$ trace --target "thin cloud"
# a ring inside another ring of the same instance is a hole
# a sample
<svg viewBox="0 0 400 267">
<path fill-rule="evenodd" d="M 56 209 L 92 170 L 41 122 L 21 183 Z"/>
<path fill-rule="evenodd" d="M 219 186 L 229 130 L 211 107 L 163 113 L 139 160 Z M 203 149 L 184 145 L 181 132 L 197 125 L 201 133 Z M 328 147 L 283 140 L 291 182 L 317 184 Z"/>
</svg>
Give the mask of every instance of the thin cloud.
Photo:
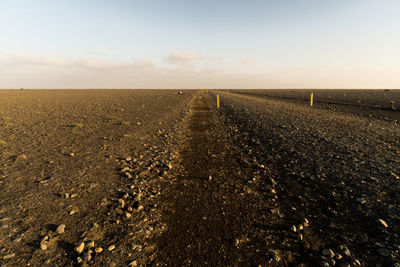
<svg viewBox="0 0 400 267">
<path fill-rule="evenodd" d="M 183 50 L 173 50 L 166 59 L 165 61 L 170 64 L 181 66 L 184 65 L 191 65 L 195 62 L 202 61 L 212 61 L 221 62 L 223 58 L 219 57 L 210 57 L 200 56 L 200 55 L 196 53 Z"/>
<path fill-rule="evenodd" d="M 8 55 L 1 63 L 6 66 L 24 66 L 31 65 L 29 66 L 58 67 L 75 67 L 96 70 L 109 70 L 125 68 L 153 68 L 154 66 L 150 60 L 146 59 L 135 59 L 129 62 L 123 61 L 117 61 L 107 60 L 96 58 L 87 58 L 76 60 L 67 59 L 63 57 L 52 55 L 30 55 L 24 54 L 14 53 Z"/>
<path fill-rule="evenodd" d="M 242 64 L 247 65 L 252 65 L 256 64 L 256 60 L 252 58 L 247 58 L 243 60 L 242 59 Z"/>
</svg>

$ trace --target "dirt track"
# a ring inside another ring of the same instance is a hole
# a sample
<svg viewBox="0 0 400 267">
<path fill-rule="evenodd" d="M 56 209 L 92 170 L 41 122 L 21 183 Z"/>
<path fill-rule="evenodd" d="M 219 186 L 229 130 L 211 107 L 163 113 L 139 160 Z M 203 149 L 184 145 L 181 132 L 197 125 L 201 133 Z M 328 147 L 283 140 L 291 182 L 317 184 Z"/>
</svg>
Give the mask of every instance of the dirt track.
<svg viewBox="0 0 400 267">
<path fill-rule="evenodd" d="M 0 260 L 9 265 L 48 265 L 91 264 L 96 265 L 229 266 L 296 266 L 300 264 L 304 266 L 373 266 L 379 263 L 389 267 L 399 262 L 400 182 L 400 131 L 396 120 L 384 120 L 361 116 L 347 114 L 344 109 L 339 113 L 321 108 L 234 93 L 221 92 L 221 109 L 215 109 L 216 92 L 188 91 L 181 96 L 172 91 L 144 92 L 121 91 L 111 94 L 106 91 L 96 91 L 90 95 L 73 92 L 53 93 L 12 92 L 2 98 L 2 165 L 0 231 Z M 54 229 L 61 223 L 66 224 L 65 233 L 57 234 Z M 85 244 L 82 253 L 73 249 L 81 242 Z M 73 198 L 65 198 L 65 193 L 78 194 Z M 59 106 L 52 110 L 52 103 L 59 101 Z"/>
</svg>

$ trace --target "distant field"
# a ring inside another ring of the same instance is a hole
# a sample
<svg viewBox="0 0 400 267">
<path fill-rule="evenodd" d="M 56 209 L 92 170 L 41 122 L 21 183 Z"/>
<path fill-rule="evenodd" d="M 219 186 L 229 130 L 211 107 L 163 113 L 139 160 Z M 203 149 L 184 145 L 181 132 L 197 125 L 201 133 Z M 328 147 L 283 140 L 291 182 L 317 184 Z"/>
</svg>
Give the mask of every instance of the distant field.
<svg viewBox="0 0 400 267">
<path fill-rule="evenodd" d="M 269 98 L 278 100 L 282 100 L 296 103 L 308 105 L 310 100 L 310 94 L 314 93 L 314 106 L 316 107 L 328 109 L 334 111 L 338 111 L 376 118 L 396 121 L 400 120 L 400 90 L 357 90 L 343 89 L 339 90 L 333 89 L 295 89 L 257 89 L 255 90 L 231 90 L 231 92 Z"/>
</svg>

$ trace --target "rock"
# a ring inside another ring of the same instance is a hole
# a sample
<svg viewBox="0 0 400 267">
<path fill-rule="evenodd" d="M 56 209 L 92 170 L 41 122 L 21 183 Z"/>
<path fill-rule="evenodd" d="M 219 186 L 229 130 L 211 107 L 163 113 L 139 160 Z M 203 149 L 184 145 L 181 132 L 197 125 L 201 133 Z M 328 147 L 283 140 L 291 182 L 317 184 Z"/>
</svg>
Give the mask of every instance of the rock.
<svg viewBox="0 0 400 267">
<path fill-rule="evenodd" d="M 91 255 L 89 251 L 87 252 L 85 252 L 83 256 L 83 260 L 86 261 L 90 261 L 91 259 Z"/>
<path fill-rule="evenodd" d="M 297 227 L 299 231 L 302 231 L 304 228 L 302 224 L 299 224 Z"/>
<path fill-rule="evenodd" d="M 86 244 L 86 245 L 88 248 L 92 248 L 95 247 L 95 242 L 93 241 L 88 241 Z"/>
<path fill-rule="evenodd" d="M 2 258 L 5 260 L 10 259 L 14 257 L 15 257 L 15 253 L 11 253 L 11 254 L 6 255 Z"/>
<path fill-rule="evenodd" d="M 132 160 L 132 157 L 129 156 L 124 159 L 129 162 L 130 161 Z"/>
<path fill-rule="evenodd" d="M 65 224 L 61 224 L 57 227 L 56 231 L 59 235 L 60 234 L 64 233 L 66 225 Z"/>
<path fill-rule="evenodd" d="M 72 193 L 70 196 L 70 198 L 73 198 L 77 196 L 77 193 Z"/>
<path fill-rule="evenodd" d="M 130 218 L 131 217 L 131 213 L 126 212 L 125 215 L 126 218 Z"/>
<path fill-rule="evenodd" d="M 388 225 L 384 220 L 380 219 L 378 219 L 378 222 L 383 226 L 386 228 L 388 227 Z"/>
<path fill-rule="evenodd" d="M 377 251 L 381 256 L 388 257 L 392 254 L 391 253 L 388 249 L 383 248 L 379 248 Z"/>
<path fill-rule="evenodd" d="M 118 201 L 120 205 L 121 208 L 124 208 L 125 206 L 125 201 L 123 199 L 119 199 Z"/>
<path fill-rule="evenodd" d="M 267 252 L 268 255 L 272 257 L 275 262 L 280 262 L 281 258 L 279 255 L 279 251 L 270 249 L 268 249 Z"/>
<path fill-rule="evenodd" d="M 130 262 L 128 266 L 133 266 L 131 267 L 135 266 L 139 266 L 137 264 L 137 261 L 135 260 L 131 262 Z"/>
<path fill-rule="evenodd" d="M 279 209 L 275 208 L 273 209 L 271 209 L 271 213 L 274 215 L 279 215 L 280 213 Z"/>
<path fill-rule="evenodd" d="M 70 196 L 70 194 L 68 193 L 64 193 L 66 194 L 62 194 L 62 198 L 69 198 Z"/>
<path fill-rule="evenodd" d="M 273 194 L 277 194 L 276 193 L 275 189 L 271 189 L 271 193 Z"/>
<path fill-rule="evenodd" d="M 16 161 L 26 160 L 27 159 L 27 155 L 23 154 L 20 155 L 19 154 L 16 158 Z"/>
<path fill-rule="evenodd" d="M 70 210 L 68 214 L 70 215 L 70 216 L 78 212 L 79 210 L 77 208 L 73 208 L 71 211 Z"/>
<path fill-rule="evenodd" d="M 141 122 L 137 122 L 136 125 L 139 126 L 141 125 Z"/>
<path fill-rule="evenodd" d="M 77 262 L 80 263 L 83 261 L 81 257 L 77 257 Z"/>
<path fill-rule="evenodd" d="M 330 249 L 325 249 L 322 251 L 322 255 L 327 256 L 325 257 L 334 258 L 332 257 L 336 254 Z"/>
<path fill-rule="evenodd" d="M 104 250 L 103 249 L 102 247 L 97 247 L 95 250 L 95 252 L 99 254 L 100 253 Z"/>
<path fill-rule="evenodd" d="M 297 232 L 296 226 L 292 225 L 290 229 L 292 232 Z"/>
<path fill-rule="evenodd" d="M 300 232 L 298 235 L 298 238 L 301 242 L 303 240 L 303 236 Z"/>
<path fill-rule="evenodd" d="M 79 254 L 81 254 L 83 251 L 85 246 L 84 242 L 82 242 L 80 243 L 74 247 L 74 250 Z"/>
<path fill-rule="evenodd" d="M 115 245 L 111 245 L 108 247 L 108 251 L 111 251 L 115 249 Z"/>
<path fill-rule="evenodd" d="M 325 261 L 322 261 L 320 265 L 322 267 L 329 267 L 330 266 L 329 262 Z"/>
<path fill-rule="evenodd" d="M 15 243 L 19 243 L 22 239 L 22 237 L 19 237 L 15 238 L 12 240 L 14 244 Z"/>
<path fill-rule="evenodd" d="M 40 244 L 40 249 L 44 251 L 45 250 L 47 249 L 47 245 L 43 243 Z"/>
<path fill-rule="evenodd" d="M 346 247 L 342 246 L 342 248 L 341 248 L 344 255 L 346 256 L 350 256 L 351 255 L 350 250 Z"/>
<path fill-rule="evenodd" d="M 183 92 L 182 91 L 178 91 L 177 95 L 178 94 L 179 95 L 183 95 Z"/>
</svg>

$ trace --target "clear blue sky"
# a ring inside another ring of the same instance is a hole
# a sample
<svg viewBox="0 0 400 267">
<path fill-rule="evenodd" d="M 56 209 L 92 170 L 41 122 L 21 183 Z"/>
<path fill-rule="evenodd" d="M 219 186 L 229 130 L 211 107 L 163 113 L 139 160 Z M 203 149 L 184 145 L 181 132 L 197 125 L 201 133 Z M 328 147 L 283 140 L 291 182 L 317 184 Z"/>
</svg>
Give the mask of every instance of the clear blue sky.
<svg viewBox="0 0 400 267">
<path fill-rule="evenodd" d="M 400 88 L 400 2 L 392 0 L 275 0 L 221 1 L 197 0 L 149 0 L 143 1 L 111 0 L 0 0 L 0 88 L 233 88 Z"/>
</svg>

